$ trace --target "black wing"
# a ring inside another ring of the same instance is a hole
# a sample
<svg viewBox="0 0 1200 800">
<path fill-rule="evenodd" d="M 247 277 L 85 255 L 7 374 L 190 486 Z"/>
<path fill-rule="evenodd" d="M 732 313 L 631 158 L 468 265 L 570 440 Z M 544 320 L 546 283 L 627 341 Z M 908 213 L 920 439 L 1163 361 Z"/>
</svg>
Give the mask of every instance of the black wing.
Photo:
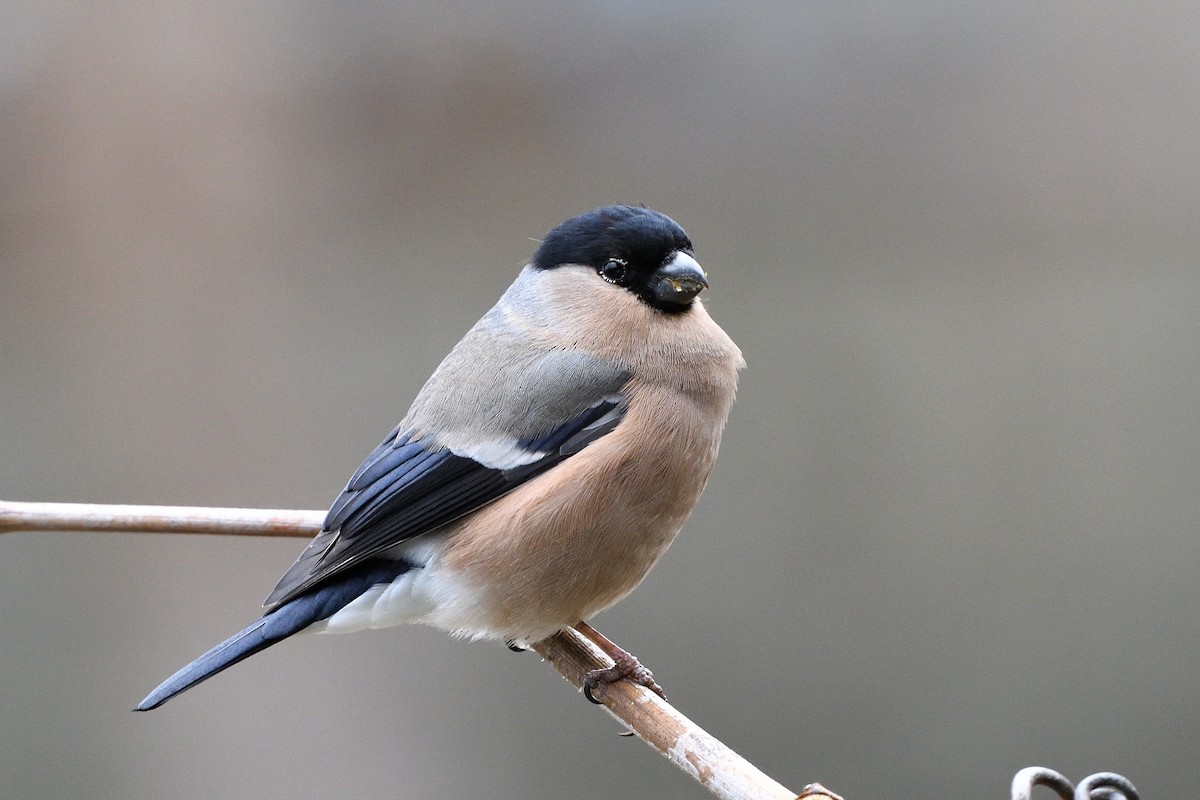
<svg viewBox="0 0 1200 800">
<path fill-rule="evenodd" d="M 445 448 L 431 449 L 424 441 L 411 439 L 409 433 L 394 429 L 356 471 L 328 513 L 323 528 L 284 575 L 263 604 L 271 610 L 329 578 L 394 545 L 437 528 L 491 502 L 577 452 L 616 427 L 626 411 L 621 395 L 609 395 L 566 423 L 538 438 L 516 442 L 519 448 L 537 459 L 510 469 L 492 468 Z"/>
</svg>

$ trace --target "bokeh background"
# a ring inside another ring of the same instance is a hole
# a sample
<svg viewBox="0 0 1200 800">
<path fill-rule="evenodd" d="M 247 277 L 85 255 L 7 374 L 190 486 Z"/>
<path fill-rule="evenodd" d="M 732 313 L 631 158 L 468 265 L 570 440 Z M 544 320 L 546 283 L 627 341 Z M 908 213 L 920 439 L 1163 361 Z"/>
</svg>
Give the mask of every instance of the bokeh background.
<svg viewBox="0 0 1200 800">
<path fill-rule="evenodd" d="M 323 508 L 395 420 L 440 358 L 507 285 L 543 233 L 563 218 L 609 201 L 646 202 L 686 226 L 714 282 L 707 304 L 749 359 L 716 474 L 688 528 L 640 591 L 595 622 L 654 668 L 679 708 L 792 789 L 818 779 L 851 798 L 1004 797 L 1016 769 L 1042 763 L 1076 778 L 1104 768 L 1128 774 L 1148 797 L 1194 797 L 1200 773 L 1200 223 L 1200 7 L 1193 3 L 532 3 L 117 2 L 86 7 L 55 1 L 0 6 L 0 496 L 12 499 Z M 0 539 L 0 796 L 7 798 L 654 798 L 703 796 L 698 788 L 588 704 L 537 658 L 412 627 L 349 637 L 301 637 L 265 652 L 148 716 L 127 710 L 170 672 L 250 620 L 302 541 L 20 533 Z"/>
</svg>

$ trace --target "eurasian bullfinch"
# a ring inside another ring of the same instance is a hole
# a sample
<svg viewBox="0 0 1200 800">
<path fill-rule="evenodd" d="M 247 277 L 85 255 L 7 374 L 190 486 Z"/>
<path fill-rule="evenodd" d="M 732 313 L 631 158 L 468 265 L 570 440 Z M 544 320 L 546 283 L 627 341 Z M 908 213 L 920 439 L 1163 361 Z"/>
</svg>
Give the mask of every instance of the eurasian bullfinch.
<svg viewBox="0 0 1200 800">
<path fill-rule="evenodd" d="M 266 598 L 264 616 L 175 673 L 141 702 L 136 710 L 147 710 L 274 643 L 301 631 L 340 633 L 420 622 L 463 636 L 502 640 L 517 648 L 579 624 L 626 596 L 640 583 L 680 530 L 710 475 L 744 361 L 738 348 L 696 298 L 708 284 L 686 233 L 671 218 L 647 208 L 613 204 L 570 219 L 550 231 L 509 289 L 452 350 L 418 394 L 406 416 L 351 476 L 319 532 Z M 615 667 L 590 674 L 585 685 L 589 698 L 597 684 L 628 677 L 659 690 L 637 661 L 610 643 Z"/>
</svg>

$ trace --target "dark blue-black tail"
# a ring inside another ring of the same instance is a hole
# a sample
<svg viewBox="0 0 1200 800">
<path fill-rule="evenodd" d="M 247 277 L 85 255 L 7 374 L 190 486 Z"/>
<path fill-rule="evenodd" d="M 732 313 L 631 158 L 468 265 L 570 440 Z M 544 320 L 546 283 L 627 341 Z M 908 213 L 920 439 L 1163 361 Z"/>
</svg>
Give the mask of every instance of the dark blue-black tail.
<svg viewBox="0 0 1200 800">
<path fill-rule="evenodd" d="M 147 711 L 156 708 L 178 694 L 254 654 L 306 628 L 314 623 L 328 618 L 376 584 L 389 583 L 412 567 L 403 561 L 373 560 L 364 563 L 336 576 L 329 582 L 316 587 L 272 611 L 179 670 L 148 695 L 134 710 Z"/>
</svg>

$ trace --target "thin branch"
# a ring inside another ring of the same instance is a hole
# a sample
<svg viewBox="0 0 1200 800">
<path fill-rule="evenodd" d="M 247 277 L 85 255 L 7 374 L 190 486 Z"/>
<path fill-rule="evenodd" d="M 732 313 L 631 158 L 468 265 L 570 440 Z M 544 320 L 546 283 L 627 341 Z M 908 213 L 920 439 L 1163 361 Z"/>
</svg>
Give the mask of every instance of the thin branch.
<svg viewBox="0 0 1200 800">
<path fill-rule="evenodd" d="M 722 800 L 793 800 L 797 797 L 842 800 L 818 784 L 809 784 L 800 796 L 779 784 L 644 687 L 624 680 L 598 688 L 595 695 L 611 714 L 662 755 Z M 0 501 L 0 534 L 21 531 L 64 531 L 170 533 L 311 537 L 318 532 L 325 513 L 319 511 L 15 502 Z M 580 687 L 586 671 L 611 665 L 606 656 L 591 642 L 571 628 L 534 645 L 533 649 L 574 686 Z"/>
<path fill-rule="evenodd" d="M 325 516 L 325 512 L 301 510 L 272 510 L 173 506 L 84 504 L 0 501 L 0 534 L 21 531 L 60 531 L 207 534 L 278 537 L 313 537 L 319 529 Z"/>
</svg>

